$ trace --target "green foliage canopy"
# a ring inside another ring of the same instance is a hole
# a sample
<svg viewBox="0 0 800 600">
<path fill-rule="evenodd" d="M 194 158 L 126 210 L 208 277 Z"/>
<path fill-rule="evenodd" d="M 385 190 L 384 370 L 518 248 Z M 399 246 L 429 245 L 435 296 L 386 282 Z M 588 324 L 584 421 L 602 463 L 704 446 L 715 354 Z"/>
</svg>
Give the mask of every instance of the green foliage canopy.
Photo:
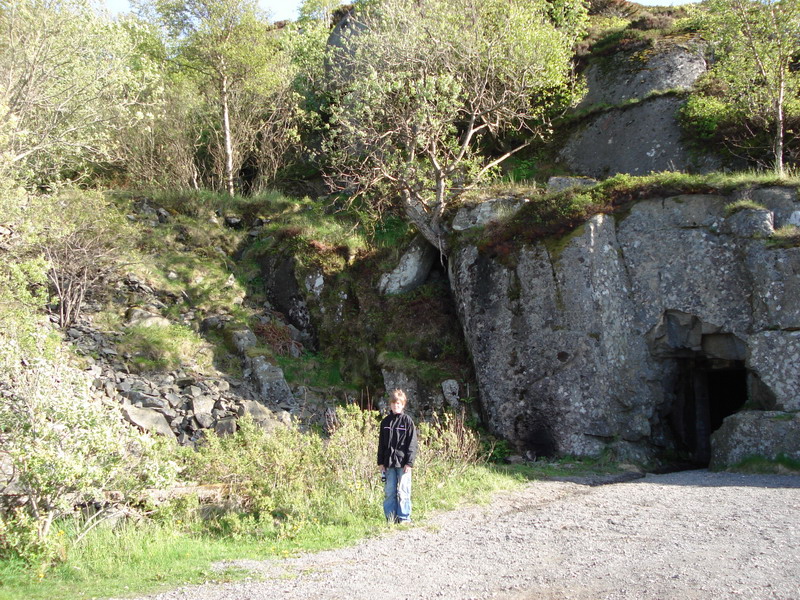
<svg viewBox="0 0 800 600">
<path fill-rule="evenodd" d="M 750 119 L 763 129 L 773 131 L 772 153 L 776 172 L 782 176 L 784 172 L 784 145 L 786 109 L 789 104 L 800 109 L 800 73 L 796 68 L 800 36 L 800 0 L 709 0 L 709 13 L 708 30 L 715 44 L 717 61 L 713 69 L 714 75 L 726 85 L 725 101 L 733 106 L 743 120 Z"/>
<path fill-rule="evenodd" d="M 137 60 L 134 41 L 137 34 L 135 28 L 99 15 L 89 0 L 11 0 L 0 8 L 0 76 L 5 84 L 0 91 L 0 127 L 8 132 L 2 148 L 6 171 L 13 171 L 17 178 L 30 183 L 51 183 L 63 178 L 77 179 L 96 164 L 115 160 L 120 156 L 114 133 L 135 122 L 142 97 L 158 78 L 153 65 Z"/>
<path fill-rule="evenodd" d="M 332 167 L 331 179 L 342 188 L 358 193 L 373 192 L 385 200 L 400 196 L 407 216 L 430 241 L 445 251 L 440 222 L 446 207 L 453 198 L 491 174 L 497 165 L 547 131 L 547 124 L 554 111 L 567 105 L 572 97 L 570 69 L 573 44 L 583 31 L 586 17 L 584 3 L 505 0 L 433 0 L 421 3 L 410 0 L 360 4 L 332 57 L 332 130 L 326 147 Z M 491 143 L 496 146 L 491 158 L 486 151 Z"/>
</svg>

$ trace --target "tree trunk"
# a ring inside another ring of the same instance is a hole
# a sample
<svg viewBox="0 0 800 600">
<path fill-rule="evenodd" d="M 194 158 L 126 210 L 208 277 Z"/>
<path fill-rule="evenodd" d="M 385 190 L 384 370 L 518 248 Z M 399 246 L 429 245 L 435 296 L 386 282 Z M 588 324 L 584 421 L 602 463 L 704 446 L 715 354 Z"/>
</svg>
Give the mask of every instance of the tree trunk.
<svg viewBox="0 0 800 600">
<path fill-rule="evenodd" d="M 404 198 L 404 206 L 406 214 L 410 221 L 415 225 L 418 230 L 433 246 L 437 248 L 442 256 L 446 256 L 449 251 L 449 247 L 441 221 L 423 210 L 422 206 L 418 202 L 414 202 L 409 193 L 405 191 Z"/>
<path fill-rule="evenodd" d="M 225 155 L 225 172 L 224 174 L 226 190 L 232 197 L 234 194 L 233 156 L 229 114 L 229 99 L 228 80 L 227 75 L 223 73 L 221 79 L 221 89 L 222 119 L 224 143 Z"/>
<path fill-rule="evenodd" d="M 779 83 L 778 96 L 775 105 L 776 113 L 775 117 L 776 121 L 776 131 L 774 143 L 775 165 L 775 169 L 778 176 L 782 178 L 784 175 L 784 163 L 783 159 L 784 149 L 784 112 L 785 84 L 782 76 Z"/>
</svg>

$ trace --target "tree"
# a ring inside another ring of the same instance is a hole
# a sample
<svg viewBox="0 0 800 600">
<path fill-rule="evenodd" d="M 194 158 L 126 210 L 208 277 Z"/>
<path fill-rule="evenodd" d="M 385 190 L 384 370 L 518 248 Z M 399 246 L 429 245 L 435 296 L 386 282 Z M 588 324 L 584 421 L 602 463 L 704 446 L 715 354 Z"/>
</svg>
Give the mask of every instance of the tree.
<svg viewBox="0 0 800 600">
<path fill-rule="evenodd" d="M 570 99 L 572 46 L 583 30 L 586 9 L 581 1 L 547 2 L 543 0 L 394 0 L 358 8 L 332 61 L 334 103 L 331 109 L 332 134 L 326 147 L 331 167 L 330 181 L 354 194 L 371 193 L 384 199 L 399 196 L 407 216 L 429 241 L 446 253 L 441 221 L 450 200 L 494 173 L 499 164 L 547 132 L 547 124 L 554 110 Z M 500 148 L 490 156 L 486 151 L 490 143 Z"/>
<path fill-rule="evenodd" d="M 237 175 L 246 161 L 254 157 L 262 162 L 268 171 L 275 168 L 281 154 L 294 139 L 292 120 L 294 102 L 290 85 L 292 77 L 290 62 L 282 47 L 280 36 L 274 31 L 258 8 L 256 0 L 155 0 L 138 4 L 138 11 L 143 17 L 159 21 L 165 27 L 168 37 L 167 59 L 183 77 L 193 72 L 197 76 L 200 88 L 205 90 L 208 104 L 217 107 L 216 126 L 207 130 L 213 135 L 220 135 L 219 144 L 209 146 L 213 150 L 219 148 L 223 187 L 230 195 L 235 192 Z"/>
<path fill-rule="evenodd" d="M 725 100 L 735 106 L 747 118 L 753 119 L 765 129 L 774 128 L 772 147 L 775 171 L 780 176 L 784 175 L 785 114 L 787 102 L 798 99 L 800 91 L 800 72 L 796 69 L 799 50 L 800 30 L 800 0 L 710 0 L 709 32 L 716 45 L 717 61 L 714 70 L 716 76 L 726 83 L 728 88 Z"/>
<path fill-rule="evenodd" d="M 97 13 L 89 0 L 11 0 L 0 7 L 0 127 L 11 131 L 4 148 L 7 160 L 18 176 L 31 182 L 48 183 L 66 173 L 75 178 L 89 165 L 113 160 L 118 156 L 112 133 L 136 119 L 136 108 L 142 94 L 155 78 L 154 70 L 131 68 L 135 48 L 129 30 Z"/>
</svg>

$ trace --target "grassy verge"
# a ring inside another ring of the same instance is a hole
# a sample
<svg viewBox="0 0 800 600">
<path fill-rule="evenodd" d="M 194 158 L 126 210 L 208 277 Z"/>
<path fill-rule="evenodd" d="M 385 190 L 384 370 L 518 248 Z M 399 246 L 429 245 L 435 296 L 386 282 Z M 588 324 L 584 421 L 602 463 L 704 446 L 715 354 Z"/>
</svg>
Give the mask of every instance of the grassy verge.
<svg viewBox="0 0 800 600">
<path fill-rule="evenodd" d="M 215 561 L 246 558 L 261 560 L 283 558 L 301 552 L 317 551 L 347 545 L 365 537 L 378 535 L 389 529 L 383 520 L 380 499 L 376 493 L 375 502 L 360 515 L 353 515 L 351 522 L 323 523 L 312 520 L 299 522 L 290 528 L 284 527 L 261 537 L 254 534 L 209 533 L 197 522 L 147 520 L 139 523 L 131 522 L 115 527 L 99 528 L 70 550 L 64 561 L 48 569 L 31 567 L 20 562 L 0 561 L 0 597 L 4 600 L 65 600 L 116 597 L 155 592 L 185 584 L 236 580 L 252 575 L 241 571 L 217 571 L 211 567 Z M 488 465 L 471 465 L 453 477 L 446 477 L 415 489 L 414 510 L 416 519 L 421 522 L 434 511 L 451 509 L 463 503 L 487 502 L 495 491 L 517 487 L 532 474 L 519 469 L 496 468 Z M 62 536 L 68 537 L 73 534 L 66 528 Z"/>
</svg>

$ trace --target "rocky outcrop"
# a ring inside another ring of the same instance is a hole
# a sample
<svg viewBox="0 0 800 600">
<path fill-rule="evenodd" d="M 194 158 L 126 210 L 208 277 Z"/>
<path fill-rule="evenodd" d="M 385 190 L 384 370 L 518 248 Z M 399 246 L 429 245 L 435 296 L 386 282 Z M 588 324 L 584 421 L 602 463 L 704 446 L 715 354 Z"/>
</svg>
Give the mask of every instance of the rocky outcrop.
<svg viewBox="0 0 800 600">
<path fill-rule="evenodd" d="M 696 40 L 681 40 L 673 43 L 664 40 L 658 47 L 632 52 L 619 52 L 609 57 L 599 57 L 591 61 L 584 72 L 588 92 L 579 105 L 579 110 L 598 105 L 619 105 L 631 100 L 643 99 L 655 93 L 670 90 L 689 90 L 698 78 L 707 71 L 706 51 L 704 45 Z"/>
<path fill-rule="evenodd" d="M 683 134 L 677 119 L 677 114 L 685 101 L 682 97 L 664 96 L 644 101 L 618 110 L 608 110 L 590 118 L 572 134 L 560 153 L 560 157 L 573 172 L 592 177 L 603 178 L 621 173 L 640 175 L 662 171 L 679 171 L 704 172 L 712 170 L 719 165 L 707 156 L 699 158 L 688 149 L 682 140 Z"/>
<path fill-rule="evenodd" d="M 761 459 L 767 461 L 776 461 L 784 459 L 800 462 L 800 413 L 791 413 L 771 411 L 743 411 L 727 418 L 719 429 L 712 436 L 712 450 L 710 466 L 714 470 L 737 465 L 748 459 Z"/>
<path fill-rule="evenodd" d="M 397 266 L 391 271 L 382 275 L 379 280 L 379 291 L 384 294 L 399 294 L 411 291 L 424 283 L 438 254 L 437 250 L 421 236 L 414 240 L 406 251 L 401 257 Z"/>
<path fill-rule="evenodd" d="M 687 148 L 677 116 L 686 99 L 681 93 L 690 89 L 707 68 L 704 45 L 696 40 L 662 40 L 653 47 L 635 52 L 625 51 L 593 59 L 584 71 L 588 90 L 578 109 L 590 111 L 589 115 L 572 129 L 559 153 L 560 158 L 574 173 L 601 178 L 621 173 L 640 175 L 661 171 L 679 171 L 706 172 L 720 167 L 715 157 L 698 155 Z"/>
<path fill-rule="evenodd" d="M 800 299 L 796 273 L 800 272 L 800 248 L 774 249 L 766 238 L 800 210 L 795 189 L 773 188 L 752 192 L 766 207 L 726 216 L 725 208 L 734 198 L 710 195 L 677 196 L 639 201 L 624 218 L 598 214 L 565 238 L 525 246 L 501 262 L 480 253 L 474 245 L 459 249 L 450 258 L 451 279 L 467 341 L 474 361 L 482 405 L 491 429 L 531 455 L 552 454 L 596 455 L 611 447 L 622 458 L 646 461 L 665 454 L 681 455 L 701 464 L 710 460 L 710 433 L 746 403 L 762 410 L 800 410 Z"/>
</svg>

